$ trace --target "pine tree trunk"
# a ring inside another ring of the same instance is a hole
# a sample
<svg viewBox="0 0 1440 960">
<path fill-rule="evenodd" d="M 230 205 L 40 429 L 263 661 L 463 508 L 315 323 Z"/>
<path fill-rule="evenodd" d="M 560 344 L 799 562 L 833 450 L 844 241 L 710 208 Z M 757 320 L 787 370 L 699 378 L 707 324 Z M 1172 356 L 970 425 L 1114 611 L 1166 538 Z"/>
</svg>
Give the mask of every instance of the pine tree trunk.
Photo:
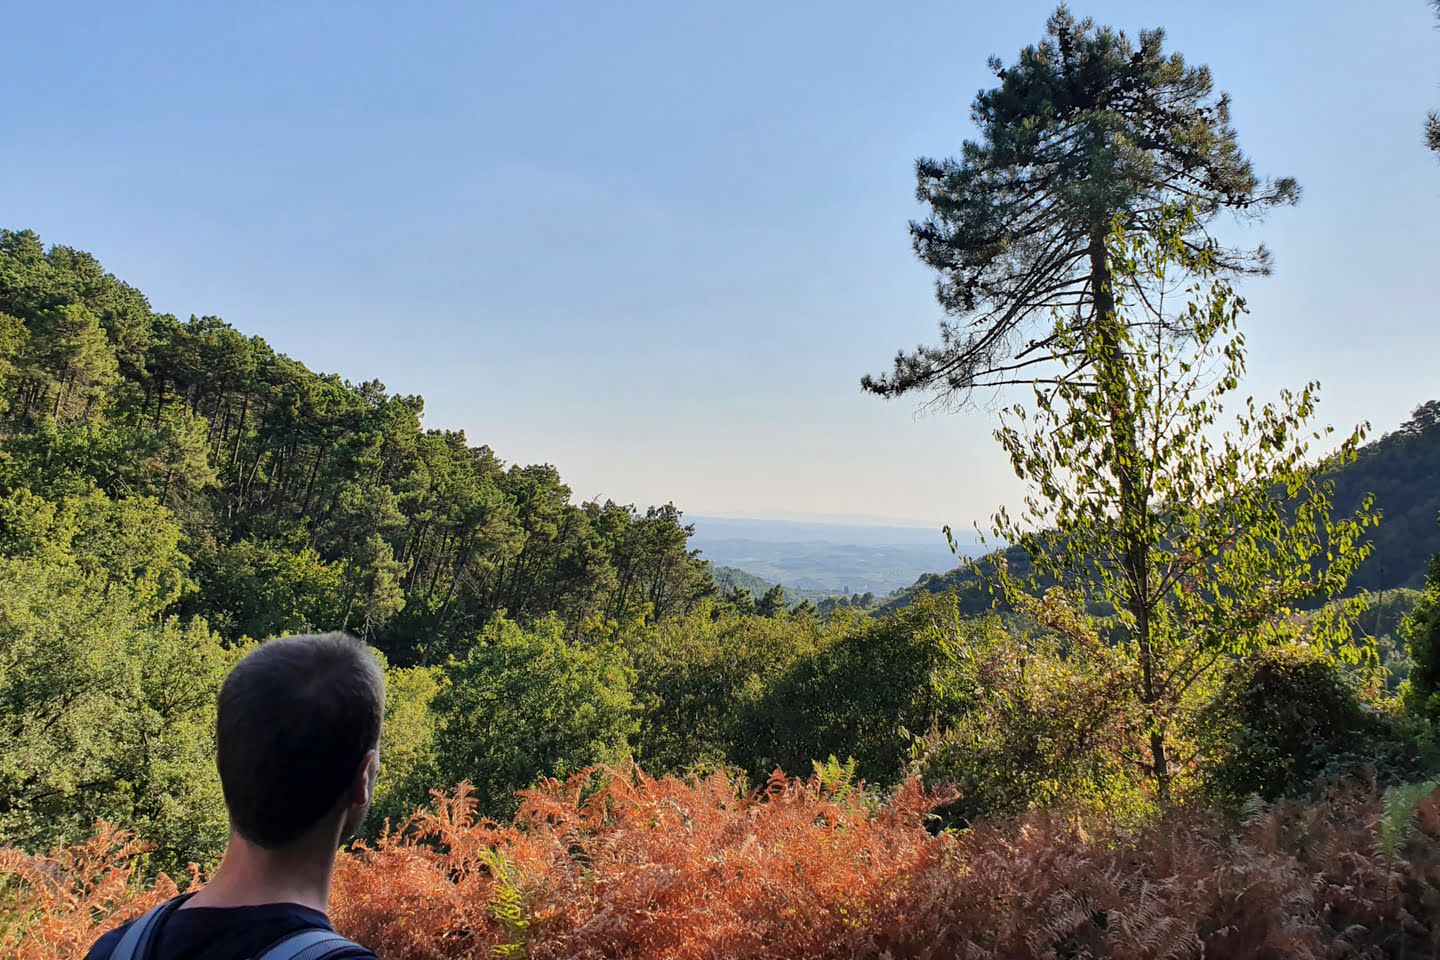
<svg viewBox="0 0 1440 960">
<path fill-rule="evenodd" d="M 240 463 L 241 452 L 245 431 L 246 419 L 248 411 L 248 394 L 242 398 L 242 407 L 236 434 L 236 440 L 234 450 L 232 457 L 232 468 Z"/>
</svg>

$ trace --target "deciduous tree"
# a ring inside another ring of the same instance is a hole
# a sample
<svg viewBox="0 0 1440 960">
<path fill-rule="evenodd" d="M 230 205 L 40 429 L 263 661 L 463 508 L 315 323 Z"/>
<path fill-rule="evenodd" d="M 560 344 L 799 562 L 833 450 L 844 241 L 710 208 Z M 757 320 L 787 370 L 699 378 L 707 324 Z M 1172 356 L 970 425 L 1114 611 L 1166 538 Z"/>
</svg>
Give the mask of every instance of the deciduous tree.
<svg viewBox="0 0 1440 960">
<path fill-rule="evenodd" d="M 1186 758 L 1173 753 L 1175 726 L 1227 658 L 1275 645 L 1303 629 L 1290 615 L 1295 604 L 1338 595 L 1369 549 L 1363 531 L 1377 520 L 1367 501 L 1352 516 L 1332 517 L 1331 486 L 1320 474 L 1352 458 L 1362 431 L 1345 436 L 1335 451 L 1314 456 L 1310 445 L 1330 432 L 1311 432 L 1319 388 L 1314 382 L 1265 406 L 1233 398 L 1244 371 L 1244 338 L 1236 326 L 1245 304 L 1219 276 L 1219 255 L 1213 246 L 1192 244 L 1193 215 L 1175 210 L 1150 222 L 1148 230 L 1127 232 L 1118 224 L 1107 240 L 1107 258 L 1119 278 L 1111 337 L 1093 339 L 1057 317 L 1052 334 L 1062 349 L 1079 353 L 1094 375 L 1090 385 L 1071 381 L 1034 387 L 1032 410 L 1020 404 L 1006 410 L 996 436 L 1031 492 L 1016 515 L 1002 509 L 994 518 L 993 533 L 1031 553 L 1036 572 L 1062 584 L 1040 601 L 1002 578 L 1008 599 L 1036 620 L 1075 639 L 1078 651 L 1097 640 L 1123 654 L 1143 755 L 1136 755 L 1163 799 Z M 1345 606 L 1340 606 L 1333 633 L 1311 620 L 1311 638 L 1342 640 Z M 1115 420 L 1126 422 L 1126 444 L 1115 441 Z"/>
</svg>

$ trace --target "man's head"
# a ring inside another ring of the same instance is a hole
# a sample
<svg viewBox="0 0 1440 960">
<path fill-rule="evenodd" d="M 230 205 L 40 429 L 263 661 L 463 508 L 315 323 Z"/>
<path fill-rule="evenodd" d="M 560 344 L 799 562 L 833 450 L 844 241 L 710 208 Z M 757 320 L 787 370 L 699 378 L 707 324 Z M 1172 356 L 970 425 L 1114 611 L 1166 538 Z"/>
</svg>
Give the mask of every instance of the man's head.
<svg viewBox="0 0 1440 960">
<path fill-rule="evenodd" d="M 263 644 L 247 655 L 228 675 L 219 695 L 217 729 L 218 768 L 233 830 L 254 845 L 273 850 L 289 846 L 322 825 L 340 821 L 342 835 L 357 829 L 369 805 L 378 768 L 377 748 L 384 708 L 384 678 L 377 662 L 363 644 L 343 633 L 286 637 Z"/>
</svg>

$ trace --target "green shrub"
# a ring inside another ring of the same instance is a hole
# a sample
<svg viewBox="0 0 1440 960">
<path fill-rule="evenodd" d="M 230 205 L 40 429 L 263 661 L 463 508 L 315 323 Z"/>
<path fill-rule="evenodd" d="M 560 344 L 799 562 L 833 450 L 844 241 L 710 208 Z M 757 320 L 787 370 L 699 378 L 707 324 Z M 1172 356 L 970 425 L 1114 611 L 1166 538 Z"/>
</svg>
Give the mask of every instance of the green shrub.
<svg viewBox="0 0 1440 960">
<path fill-rule="evenodd" d="M 1403 624 L 1401 630 L 1407 644 L 1407 650 L 1411 662 L 1406 693 L 1407 708 L 1416 716 L 1433 723 L 1440 719 L 1440 556 L 1431 561 L 1427 581 L 1427 589 Z"/>
<path fill-rule="evenodd" d="M 368 826 L 369 835 L 373 837 L 380 833 L 387 818 L 397 823 L 428 802 L 430 790 L 452 786 L 441 782 L 437 766 L 437 722 L 432 708 L 441 686 L 441 670 L 436 667 L 415 667 L 401 668 L 386 666 L 386 707 L 380 745 L 380 771 Z"/>
<path fill-rule="evenodd" d="M 742 721 L 756 750 L 748 760 L 753 773 L 763 775 L 778 767 L 788 772 L 805 771 L 815 761 L 830 757 L 853 758 L 858 777 L 872 783 L 893 784 L 904 778 L 915 734 L 946 724 L 957 715 L 966 698 L 953 681 L 952 648 L 973 626 L 961 621 L 955 596 L 923 594 L 902 610 L 884 618 L 854 617 L 837 621 L 821 643 L 798 658 L 786 673 L 767 686 L 764 695 L 746 704 Z"/>
<path fill-rule="evenodd" d="M 813 654 L 846 628 L 842 623 L 823 625 L 810 618 L 767 617 L 750 614 L 715 616 L 707 604 L 691 615 L 631 631 L 624 640 L 635 679 L 634 691 L 641 711 L 636 754 L 645 767 L 658 773 L 683 773 L 695 769 L 735 767 L 761 778 L 769 774 L 775 761 L 770 746 L 775 738 L 756 714 L 764 712 L 759 706 L 796 663 Z"/>
<path fill-rule="evenodd" d="M 87 835 L 97 818 L 127 826 L 156 847 L 151 866 L 182 870 L 187 860 L 213 861 L 229 834 L 212 749 L 214 697 L 237 651 L 226 648 L 203 620 L 169 616 L 170 608 L 191 589 L 178 523 L 170 511 L 150 498 L 112 498 L 91 490 L 51 501 L 21 490 L 0 499 L 0 782 L 0 842 L 36 849 Z"/>
<path fill-rule="evenodd" d="M 155 865 L 172 870 L 191 859 L 207 862 L 217 857 L 229 833 L 212 751 L 214 697 L 234 656 L 201 621 L 159 620 L 136 612 L 146 604 L 120 586 L 68 567 L 3 557 L 0 561 L 0 762 L 0 843 L 36 849 L 87 835 L 96 818 L 123 824 L 156 846 Z"/>
<path fill-rule="evenodd" d="M 629 674 L 620 652 L 607 644 L 587 645 L 565 639 L 565 623 L 553 617 L 525 627 L 499 617 L 488 625 L 463 659 L 453 659 L 445 666 L 443 686 L 433 701 L 439 727 L 435 754 L 441 783 L 472 782 L 481 812 L 507 817 L 516 807 L 515 791 L 532 786 L 543 775 L 563 777 L 593 764 L 622 762 L 628 755 L 636 721 Z"/>
<path fill-rule="evenodd" d="M 1218 690 L 1199 715 L 1199 738 L 1204 750 L 1203 774 L 1207 791 L 1219 800 L 1237 803 L 1255 795 L 1268 800 L 1305 794 L 1317 781 L 1368 771 L 1388 779 L 1413 773 L 1416 758 L 1391 710 L 1364 701 L 1356 677 L 1312 647 L 1290 644 L 1238 661 L 1228 670 Z"/>
<path fill-rule="evenodd" d="M 948 648 L 952 661 L 950 680 L 961 700 L 957 714 L 944 726 L 932 730 L 914 744 L 914 768 L 931 787 L 954 786 L 961 796 L 943 811 L 951 822 L 1010 816 L 1044 805 L 1091 806 L 1119 819 L 1133 819 L 1149 810 L 1139 766 L 1125 757 L 1137 755 L 1136 746 L 1125 738 L 1125 719 L 1133 713 L 1133 697 L 1125 675 L 1100 647 L 1089 657 L 1074 657 L 1054 635 L 1036 634 L 994 618 L 961 622 L 955 643 Z"/>
<path fill-rule="evenodd" d="M 922 595 L 913 604 L 888 617 L 876 618 L 841 611 L 827 624 L 807 616 L 711 615 L 709 609 L 633 634 L 627 640 L 642 712 L 638 757 L 649 769 L 669 773 L 718 767 L 744 771 L 753 782 L 761 782 L 778 768 L 788 772 L 803 771 L 827 757 L 853 761 L 858 777 L 871 783 L 894 784 L 905 775 L 914 735 L 953 718 L 962 699 L 949 677 L 954 636 L 971 628 L 959 620 L 955 597 Z"/>
</svg>

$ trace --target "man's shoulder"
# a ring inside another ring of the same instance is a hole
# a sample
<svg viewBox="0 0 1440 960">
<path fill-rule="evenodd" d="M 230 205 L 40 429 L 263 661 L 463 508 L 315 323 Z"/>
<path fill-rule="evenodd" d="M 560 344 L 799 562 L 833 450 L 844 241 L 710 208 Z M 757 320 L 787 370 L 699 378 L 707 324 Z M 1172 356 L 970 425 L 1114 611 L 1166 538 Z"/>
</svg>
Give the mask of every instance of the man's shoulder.
<svg viewBox="0 0 1440 960">
<path fill-rule="evenodd" d="M 86 954 L 84 960 L 108 960 L 125 931 L 136 921 L 132 920 L 110 931 L 99 938 L 90 948 Z"/>
<path fill-rule="evenodd" d="M 294 912 L 286 926 L 270 931 L 278 934 L 274 941 L 263 947 L 262 953 L 255 953 L 255 944 L 241 947 L 240 956 L 260 956 L 284 942 L 306 933 L 325 931 L 333 933 L 323 914 L 306 910 Z M 200 926 L 217 926 L 223 928 L 234 922 L 244 924 L 256 919 L 254 913 L 261 910 L 271 914 L 285 912 L 286 905 L 274 904 L 263 907 L 211 908 L 206 910 L 221 910 L 232 915 L 223 919 L 212 915 Z M 128 929 L 137 921 L 131 920 L 102 935 L 86 954 L 84 960 L 109 960 Z M 324 953 L 306 952 L 306 957 L 322 957 L 326 960 L 379 960 L 376 954 L 364 946 L 351 942 L 349 946 L 338 943 L 332 950 Z M 171 960 L 174 955 L 166 946 L 162 933 L 159 953 L 149 960 Z M 180 911 L 178 915 L 184 928 L 194 926 L 195 917 L 188 911 Z M 173 945 L 181 950 L 182 955 L 188 954 L 191 943 L 184 942 L 192 939 L 182 935 L 180 944 Z"/>
<path fill-rule="evenodd" d="M 307 958 L 321 958 L 321 960 L 379 960 L 375 953 L 367 948 L 346 939 L 338 939 L 327 950 L 319 944 L 307 944 L 298 955 Z M 294 937 L 299 937 L 303 934 L 298 933 L 284 939 L 288 941 Z M 276 944 L 272 949 L 278 948 L 282 944 Z"/>
<path fill-rule="evenodd" d="M 377 956 L 367 948 L 330 931 L 335 940 L 327 943 L 307 939 L 305 935 L 322 933 L 321 927 L 292 932 L 269 946 L 255 956 L 261 960 L 274 951 L 285 957 L 297 956 L 317 960 L 380 960 Z M 280 949 L 286 946 L 290 948 L 287 953 Z"/>
</svg>

